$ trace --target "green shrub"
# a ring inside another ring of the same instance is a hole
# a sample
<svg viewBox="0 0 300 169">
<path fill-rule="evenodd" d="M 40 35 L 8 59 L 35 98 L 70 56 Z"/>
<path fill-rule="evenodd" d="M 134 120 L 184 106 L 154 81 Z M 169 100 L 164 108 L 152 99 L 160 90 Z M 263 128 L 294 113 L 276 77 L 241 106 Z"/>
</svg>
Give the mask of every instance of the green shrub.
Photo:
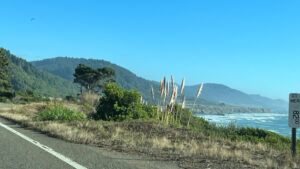
<svg viewBox="0 0 300 169">
<path fill-rule="evenodd" d="M 45 120 L 43 121 L 50 120 L 67 121 L 83 120 L 87 119 L 86 115 L 85 114 L 81 112 L 77 112 L 69 109 L 65 107 L 62 104 L 56 103 L 46 107 L 44 110 L 39 113 L 39 116 L 40 120 Z"/>
<path fill-rule="evenodd" d="M 191 121 L 191 129 L 195 131 L 200 132 L 208 136 L 211 136 L 219 138 L 224 138 L 229 139 L 233 141 L 248 141 L 254 143 L 262 143 L 270 146 L 273 147 L 284 150 L 288 150 L 290 146 L 291 142 L 291 139 L 287 137 L 279 135 L 279 134 L 269 131 L 263 129 L 247 127 L 239 127 L 231 123 L 229 125 L 225 125 L 217 126 L 217 125 L 213 123 L 209 123 L 205 120 L 201 118 L 193 117 Z"/>
<path fill-rule="evenodd" d="M 16 96 L 12 99 L 13 103 L 20 104 L 24 104 L 32 102 L 40 102 L 45 101 L 49 101 L 51 100 L 47 97 L 42 96 L 38 95 L 35 95 L 33 91 L 27 90 L 26 93 L 22 92 L 16 92 Z"/>
<path fill-rule="evenodd" d="M 178 123 L 182 126 L 187 126 L 188 123 L 189 117 L 191 113 L 188 109 L 182 108 L 180 105 L 176 104 L 175 104 L 171 113 L 172 114 L 174 115 Z M 209 128 L 210 127 L 210 123 L 206 120 L 203 118 L 199 117 L 191 116 L 190 124 L 190 128 L 197 130 L 205 130 Z"/>
<path fill-rule="evenodd" d="M 0 102 L 4 102 L 3 103 L 7 102 L 7 98 L 5 97 L 1 97 L 0 95 Z"/>
<path fill-rule="evenodd" d="M 65 95 L 65 99 L 68 101 L 71 101 L 72 102 L 76 101 L 76 98 L 74 96 L 70 95 L 66 96 Z"/>
<path fill-rule="evenodd" d="M 137 91 L 131 91 L 125 90 L 121 88 L 116 84 L 111 83 L 107 83 L 104 87 L 103 91 L 105 95 L 99 99 L 99 103 L 97 107 L 97 112 L 94 117 L 96 119 L 109 120 L 120 121 L 134 119 L 146 119 L 153 118 L 157 110 L 155 106 L 143 104 L 141 102 L 141 94 Z"/>
<path fill-rule="evenodd" d="M 248 141 L 254 143 L 263 143 L 270 146 L 284 150 L 288 150 L 291 143 L 291 139 L 273 132 L 262 129 L 256 128 L 246 127 L 242 127 L 236 126 L 233 122 L 228 125 L 217 125 L 214 123 L 210 123 L 206 120 L 202 118 L 193 116 L 192 115 L 190 123 L 190 129 L 197 132 L 202 133 L 207 136 L 225 139 L 229 139 L 233 141 Z M 177 119 L 177 123 L 183 126 L 187 126 L 188 119 L 190 113 L 188 109 L 182 109 L 180 105 L 175 104 L 172 112 Z M 300 143 L 300 140 L 296 141 Z M 299 147 L 300 149 L 300 144 Z"/>
</svg>

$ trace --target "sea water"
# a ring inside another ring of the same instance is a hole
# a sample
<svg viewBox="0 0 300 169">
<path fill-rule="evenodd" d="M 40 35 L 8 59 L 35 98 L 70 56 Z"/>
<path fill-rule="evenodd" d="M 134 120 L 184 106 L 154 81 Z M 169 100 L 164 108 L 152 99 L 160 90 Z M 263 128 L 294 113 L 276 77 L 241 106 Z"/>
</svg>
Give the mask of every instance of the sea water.
<svg viewBox="0 0 300 169">
<path fill-rule="evenodd" d="M 216 115 L 212 115 L 198 114 L 195 116 L 202 117 L 210 122 L 215 123 L 218 125 L 227 125 L 231 123 L 232 122 L 236 125 L 245 127 L 245 126 L 264 129 L 277 133 L 284 136 L 291 136 L 291 129 L 288 125 L 288 113 L 231 113 L 233 114 Z M 300 138 L 300 127 L 298 132 L 297 130 L 297 138 Z"/>
</svg>

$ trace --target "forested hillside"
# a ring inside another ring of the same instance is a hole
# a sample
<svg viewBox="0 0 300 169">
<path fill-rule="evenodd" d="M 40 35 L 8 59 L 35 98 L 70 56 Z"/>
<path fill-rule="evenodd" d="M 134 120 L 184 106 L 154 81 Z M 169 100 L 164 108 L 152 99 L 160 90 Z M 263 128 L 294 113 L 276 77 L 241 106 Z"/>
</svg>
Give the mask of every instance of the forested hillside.
<svg viewBox="0 0 300 169">
<path fill-rule="evenodd" d="M 62 97 L 68 95 L 76 95 L 78 91 L 78 87 L 76 85 L 69 81 L 56 76 L 38 69 L 30 63 L 25 60 L 18 57 L 12 54 L 7 50 L 6 50 L 5 54 L 9 61 L 9 74 L 14 90 L 19 91 L 24 91 L 29 90 L 34 91 L 35 94 L 46 96 Z"/>
<path fill-rule="evenodd" d="M 61 77 L 72 82 L 74 70 L 77 65 L 81 63 L 95 68 L 110 67 L 116 70 L 116 79 L 119 85 L 127 89 L 135 89 L 139 90 L 142 94 L 145 100 L 151 101 L 151 97 L 150 90 L 151 84 L 154 88 L 156 98 L 157 94 L 159 82 L 151 81 L 138 77 L 133 73 L 128 70 L 117 65 L 103 60 L 77 58 L 61 57 L 57 57 L 55 58 L 47 59 L 39 61 L 32 62 L 37 68 Z M 209 104 L 210 102 L 219 103 L 224 103 L 233 105 L 250 107 L 269 108 L 276 110 L 287 110 L 287 103 L 282 100 L 276 100 L 264 97 L 257 95 L 250 95 L 242 92 L 238 90 L 232 89 L 224 85 L 220 84 L 205 83 L 204 86 L 203 91 L 199 99 L 199 103 Z M 189 97 L 187 97 L 190 102 L 193 102 L 194 98 L 199 87 L 199 84 L 194 86 L 185 86 L 184 93 Z M 207 100 L 208 102 L 203 101 Z"/>
<path fill-rule="evenodd" d="M 38 68 L 45 71 L 61 77 L 72 82 L 74 78 L 73 76 L 75 68 L 80 64 L 83 64 L 95 68 L 99 68 L 108 67 L 113 68 L 116 72 L 116 80 L 119 85 L 126 89 L 139 90 L 142 94 L 145 100 L 151 100 L 150 92 L 151 84 L 155 89 L 156 92 L 158 88 L 158 83 L 153 81 L 146 80 L 140 77 L 138 77 L 133 73 L 128 70 L 117 65 L 104 60 L 86 59 L 80 58 L 56 57 L 58 58 L 47 59 L 40 61 L 36 61 L 31 63 Z"/>
</svg>

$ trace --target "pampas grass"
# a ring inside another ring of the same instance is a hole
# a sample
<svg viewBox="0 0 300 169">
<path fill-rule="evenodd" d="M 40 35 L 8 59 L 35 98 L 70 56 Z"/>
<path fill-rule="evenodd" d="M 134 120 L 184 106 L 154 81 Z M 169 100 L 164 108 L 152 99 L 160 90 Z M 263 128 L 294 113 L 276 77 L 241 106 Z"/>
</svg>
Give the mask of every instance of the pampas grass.
<svg viewBox="0 0 300 169">
<path fill-rule="evenodd" d="M 167 81 L 166 92 L 168 96 L 169 93 L 169 81 Z"/>
<path fill-rule="evenodd" d="M 180 94 L 182 95 L 185 83 L 185 79 L 183 77 L 180 90 Z"/>
<path fill-rule="evenodd" d="M 166 99 L 168 96 L 168 91 L 169 93 L 168 89 L 169 91 L 168 87 L 169 83 L 168 81 L 166 82 L 164 88 L 165 86 L 164 92 L 164 96 L 163 101 L 164 105 L 166 103 Z"/>
<path fill-rule="evenodd" d="M 165 78 L 167 77 L 165 77 L 160 81 L 158 101 L 157 110 L 157 119 L 167 124 L 170 122 L 176 122 L 176 124 L 179 120 L 179 124 L 180 126 L 181 116 L 181 112 L 180 115 L 177 111 L 177 113 L 172 113 L 176 103 L 176 100 L 179 94 L 182 97 L 181 108 L 184 109 L 186 105 L 186 97 L 183 93 L 183 92 L 185 85 L 185 78 L 183 77 L 180 88 L 178 92 L 179 87 L 175 84 L 174 80 L 173 75 L 171 75 L 171 79 L 170 81 Z M 191 110 L 194 108 L 195 105 L 197 100 L 200 96 L 203 89 L 203 83 L 201 83 L 197 92 L 195 100 Z M 154 93 L 154 89 L 151 85 L 151 92 L 152 100 L 155 101 Z M 192 113 L 190 110 L 187 126 L 188 128 L 190 123 Z M 171 82 L 171 87 L 172 91 L 169 97 L 170 84 Z"/>
<path fill-rule="evenodd" d="M 169 106 L 170 106 L 168 110 L 167 108 L 166 114 L 166 119 L 165 117 L 166 120 L 167 125 L 169 122 L 169 118 L 170 114 L 173 110 L 177 97 L 178 88 L 175 84 L 174 87 L 172 91 L 172 94 L 170 100 Z M 173 120 L 175 118 L 174 116 Z"/>
<path fill-rule="evenodd" d="M 152 85 L 151 87 L 151 93 L 153 103 L 155 99 L 154 94 L 154 90 Z"/>
<path fill-rule="evenodd" d="M 174 89 L 174 82 L 173 75 L 171 75 L 171 81 L 172 89 Z"/>
<path fill-rule="evenodd" d="M 161 80 L 160 83 L 159 91 L 159 95 L 161 98 L 163 91 L 163 80 Z"/>
<path fill-rule="evenodd" d="M 182 101 L 182 103 L 181 108 L 184 109 L 185 108 L 185 104 L 186 96 L 184 94 Z"/>
<path fill-rule="evenodd" d="M 196 99 L 199 97 L 202 91 L 203 87 L 203 83 L 202 82 L 197 93 Z"/>
<path fill-rule="evenodd" d="M 192 111 L 194 107 L 197 100 L 201 94 L 203 88 L 203 84 L 202 82 L 199 88 L 194 102 L 192 108 L 190 112 L 190 114 L 187 126 L 189 127 L 190 120 L 192 115 Z"/>
</svg>

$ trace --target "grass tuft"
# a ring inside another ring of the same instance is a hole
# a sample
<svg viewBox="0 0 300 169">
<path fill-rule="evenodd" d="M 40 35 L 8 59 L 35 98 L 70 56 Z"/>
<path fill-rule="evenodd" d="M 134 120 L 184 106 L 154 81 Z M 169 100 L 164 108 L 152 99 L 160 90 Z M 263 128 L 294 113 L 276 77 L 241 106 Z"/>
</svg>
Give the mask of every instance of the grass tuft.
<svg viewBox="0 0 300 169">
<path fill-rule="evenodd" d="M 75 111 L 67 108 L 63 105 L 59 103 L 55 103 L 47 106 L 46 107 L 44 110 L 39 113 L 39 119 L 43 121 L 53 120 L 64 121 L 71 121 L 82 120 L 86 120 L 87 118 L 87 117 L 84 113 Z"/>
</svg>

